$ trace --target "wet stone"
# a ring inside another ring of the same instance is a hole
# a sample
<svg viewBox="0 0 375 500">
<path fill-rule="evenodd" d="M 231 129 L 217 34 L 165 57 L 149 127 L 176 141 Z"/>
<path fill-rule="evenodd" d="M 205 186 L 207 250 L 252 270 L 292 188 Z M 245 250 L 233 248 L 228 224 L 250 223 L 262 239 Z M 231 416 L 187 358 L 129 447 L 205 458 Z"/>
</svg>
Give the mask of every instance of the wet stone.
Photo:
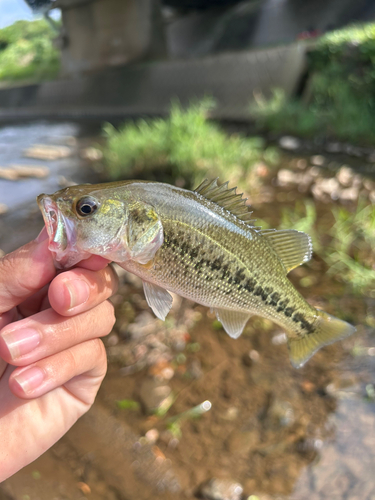
<svg viewBox="0 0 375 500">
<path fill-rule="evenodd" d="M 25 157 L 38 159 L 43 160 L 56 160 L 64 158 L 71 156 L 72 152 L 70 148 L 65 146 L 59 146 L 38 144 L 34 144 L 34 145 L 26 149 L 23 154 Z"/>
<path fill-rule="evenodd" d="M 159 380 L 151 379 L 146 379 L 142 384 L 140 390 L 139 396 L 146 412 L 149 413 L 154 413 L 162 410 L 169 407 L 172 404 L 173 398 L 170 386 Z"/>
<path fill-rule="evenodd" d="M 6 205 L 2 203 L 0 203 L 0 215 L 3 214 L 5 214 L 8 210 L 8 209 L 7 205 Z"/>
<path fill-rule="evenodd" d="M 325 147 L 326 151 L 330 153 L 337 153 L 341 152 L 343 148 L 342 144 L 334 142 L 330 142 L 332 143 L 328 143 Z"/>
<path fill-rule="evenodd" d="M 213 478 L 203 485 L 201 487 L 199 491 L 202 498 L 209 500 L 239 500 L 242 498 L 243 488 L 240 483 L 234 481 L 229 479 L 223 479 Z"/>
<path fill-rule="evenodd" d="M 343 165 L 340 169 L 336 175 L 337 178 L 340 184 L 344 187 L 348 187 L 352 184 L 354 176 L 354 174 L 353 170 L 349 167 L 345 165 Z"/>
<path fill-rule="evenodd" d="M 315 155 L 310 158 L 310 161 L 312 165 L 320 167 L 324 165 L 326 161 L 325 157 L 321 155 Z"/>
<path fill-rule="evenodd" d="M 0 167 L 0 178 L 14 181 L 18 180 L 22 178 L 31 178 L 29 177 L 38 178 L 43 178 L 48 177 L 50 172 L 49 168 L 42 166 L 13 165 L 8 166 L 10 167 Z"/>
<path fill-rule="evenodd" d="M 290 170 L 286 169 L 280 169 L 278 172 L 277 177 L 277 181 L 278 185 L 283 187 L 295 184 L 297 184 L 300 178 L 300 175 Z"/>
<path fill-rule="evenodd" d="M 294 150 L 298 149 L 301 145 L 300 141 L 296 138 L 291 136 L 283 136 L 279 141 L 279 146 L 284 149 L 287 150 Z"/>
</svg>

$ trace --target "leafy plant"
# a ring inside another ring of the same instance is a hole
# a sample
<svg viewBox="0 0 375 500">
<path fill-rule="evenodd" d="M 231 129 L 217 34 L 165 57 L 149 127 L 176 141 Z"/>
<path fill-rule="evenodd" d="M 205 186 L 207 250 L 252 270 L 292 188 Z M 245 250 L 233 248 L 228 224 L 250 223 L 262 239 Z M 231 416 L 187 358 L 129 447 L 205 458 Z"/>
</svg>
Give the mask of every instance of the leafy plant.
<svg viewBox="0 0 375 500">
<path fill-rule="evenodd" d="M 59 51 L 53 45 L 53 39 L 56 35 L 48 23 L 44 19 L 30 22 L 26 21 L 18 21 L 12 25 L 0 30 L 0 81 L 11 81 L 23 79 L 27 79 L 38 80 L 55 77 L 59 71 L 60 61 Z"/>
<path fill-rule="evenodd" d="M 332 238 L 331 251 L 327 252 L 325 258 L 327 262 L 330 266 L 329 273 L 340 277 L 347 282 L 352 284 L 354 291 L 358 293 L 369 293 L 371 296 L 375 296 L 375 261 L 373 251 L 375 244 L 375 210 L 372 205 L 362 206 L 359 204 L 356 211 L 352 213 L 342 208 L 334 210 L 335 222 L 330 232 Z"/>
<path fill-rule="evenodd" d="M 314 203 L 308 200 L 303 204 L 297 203 L 294 209 L 283 209 L 280 228 L 293 228 L 308 233 L 312 238 L 314 251 L 323 258 L 329 267 L 328 273 L 350 285 L 355 293 L 367 294 L 375 297 L 375 260 L 373 252 L 375 245 L 375 210 L 373 206 L 359 203 L 355 211 L 351 212 L 344 208 L 335 207 L 332 211 L 335 221 L 328 233 L 331 238 L 328 245 L 323 245 L 322 238 L 326 236 L 327 232 L 326 224 L 318 220 Z"/>
<path fill-rule="evenodd" d="M 289 133 L 301 136 L 323 135 L 364 143 L 372 143 L 375 138 L 375 122 L 373 118 L 375 110 L 375 23 L 353 26 L 332 32 L 322 37 L 308 53 L 308 66 L 310 77 L 307 91 L 304 100 L 293 98 L 289 100 L 281 89 L 275 89 L 269 99 L 256 95 L 256 100 L 250 109 L 260 128 L 280 133 Z"/>
<path fill-rule="evenodd" d="M 206 177 L 211 178 L 220 177 L 224 182 L 229 176 L 232 182 L 238 182 L 265 154 L 269 163 L 277 161 L 273 148 L 268 151 L 262 139 L 258 137 L 248 138 L 237 135 L 228 136 L 217 124 L 208 120 L 208 115 L 213 106 L 211 98 L 190 105 L 186 110 L 176 101 L 172 103 L 170 114 L 167 118 L 159 118 L 148 120 L 139 120 L 134 123 L 128 123 L 116 130 L 110 123 L 104 126 L 107 144 L 104 150 L 104 156 L 108 169 L 108 176 L 112 179 L 128 178 L 133 177 L 161 180 L 187 184 L 191 187 L 202 181 Z"/>
<path fill-rule="evenodd" d="M 118 409 L 123 409 L 135 411 L 140 409 L 140 405 L 137 401 L 129 399 L 122 399 L 124 400 L 120 400 L 116 401 L 116 405 Z"/>
</svg>

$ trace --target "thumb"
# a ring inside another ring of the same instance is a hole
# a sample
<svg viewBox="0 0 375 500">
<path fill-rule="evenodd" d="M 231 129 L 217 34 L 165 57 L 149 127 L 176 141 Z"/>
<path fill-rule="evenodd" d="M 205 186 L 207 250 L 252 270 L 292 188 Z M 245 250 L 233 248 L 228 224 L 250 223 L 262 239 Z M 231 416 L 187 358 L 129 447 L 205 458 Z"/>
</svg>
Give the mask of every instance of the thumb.
<svg viewBox="0 0 375 500">
<path fill-rule="evenodd" d="M 0 259 L 0 315 L 8 311 L 22 302 L 51 281 L 56 274 L 52 256 L 48 248 L 48 240 L 47 233 L 42 231 L 37 240 L 31 242 Z"/>
</svg>

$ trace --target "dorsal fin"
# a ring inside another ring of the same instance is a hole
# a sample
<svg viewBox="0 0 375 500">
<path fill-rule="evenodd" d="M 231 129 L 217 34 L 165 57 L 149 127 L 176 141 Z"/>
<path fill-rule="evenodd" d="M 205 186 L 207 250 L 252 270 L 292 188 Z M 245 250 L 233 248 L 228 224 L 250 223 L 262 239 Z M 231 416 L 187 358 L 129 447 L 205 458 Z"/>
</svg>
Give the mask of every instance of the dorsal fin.
<svg viewBox="0 0 375 500">
<path fill-rule="evenodd" d="M 267 237 L 283 263 L 287 271 L 288 272 L 301 264 L 310 260 L 312 253 L 312 244 L 310 236 L 303 232 L 295 230 L 284 230 L 267 229 L 261 230 L 261 234 Z"/>
<path fill-rule="evenodd" d="M 194 191 L 205 197 L 207 199 L 214 202 L 234 215 L 240 220 L 253 227 L 255 220 L 251 216 L 252 212 L 246 203 L 247 199 L 242 197 L 244 193 L 238 194 L 236 192 L 236 187 L 229 189 L 228 186 L 228 182 L 220 185 L 218 183 L 218 178 L 211 181 L 205 179 Z"/>
</svg>

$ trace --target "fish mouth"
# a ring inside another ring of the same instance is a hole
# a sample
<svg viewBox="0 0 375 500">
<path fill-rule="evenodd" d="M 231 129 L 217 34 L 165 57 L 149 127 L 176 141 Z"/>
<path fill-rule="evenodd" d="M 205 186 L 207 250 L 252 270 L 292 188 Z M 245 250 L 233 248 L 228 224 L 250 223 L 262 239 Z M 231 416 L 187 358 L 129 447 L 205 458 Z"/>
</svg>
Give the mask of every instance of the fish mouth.
<svg viewBox="0 0 375 500">
<path fill-rule="evenodd" d="M 49 250 L 54 253 L 54 260 L 58 267 L 68 267 L 68 253 L 74 252 L 76 238 L 73 221 L 63 215 L 56 202 L 51 199 L 48 195 L 42 194 L 38 196 L 37 201 L 42 213 L 49 239 Z"/>
<path fill-rule="evenodd" d="M 37 197 L 37 201 L 42 213 L 44 221 L 47 231 L 49 237 L 50 243 L 54 242 L 55 235 L 57 231 L 58 223 L 58 211 L 56 203 L 53 202 L 51 198 L 43 194 Z"/>
</svg>

